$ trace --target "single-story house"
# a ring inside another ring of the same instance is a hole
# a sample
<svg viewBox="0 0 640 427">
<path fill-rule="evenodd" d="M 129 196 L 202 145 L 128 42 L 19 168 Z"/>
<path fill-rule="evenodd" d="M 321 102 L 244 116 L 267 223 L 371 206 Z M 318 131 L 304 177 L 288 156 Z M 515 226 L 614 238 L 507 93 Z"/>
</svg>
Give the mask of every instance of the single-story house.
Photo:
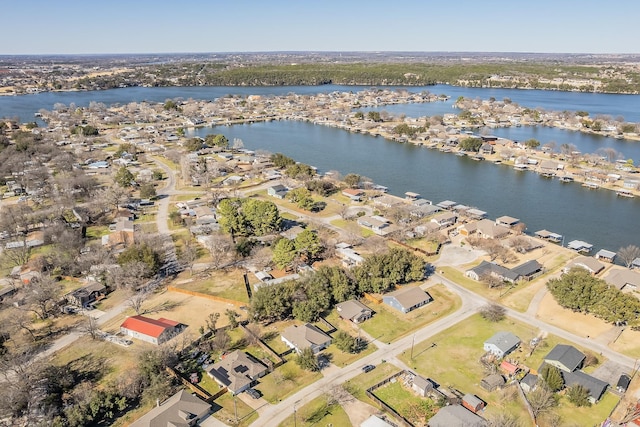
<svg viewBox="0 0 640 427">
<path fill-rule="evenodd" d="M 288 327 L 282 332 L 281 337 L 282 341 L 289 347 L 298 352 L 298 353 L 307 348 L 311 348 L 315 354 L 328 347 L 331 343 L 331 337 L 315 326 L 309 323 L 306 324 L 301 326 L 293 325 Z"/>
<path fill-rule="evenodd" d="M 431 222 L 437 224 L 440 228 L 444 228 L 452 225 L 456 223 L 457 219 L 457 215 L 452 212 L 444 212 L 434 216 L 431 220 Z"/>
<path fill-rule="evenodd" d="M 492 374 L 482 379 L 479 385 L 484 389 L 490 392 L 503 387 L 506 381 L 502 375 L 495 373 L 497 374 Z"/>
<path fill-rule="evenodd" d="M 364 258 L 355 251 L 350 244 L 342 242 L 337 244 L 336 245 L 336 252 L 337 256 L 341 258 L 345 267 L 349 268 L 350 267 L 359 265 L 364 262 Z"/>
<path fill-rule="evenodd" d="M 164 318 L 154 319 L 139 315 L 129 317 L 121 324 L 120 329 L 121 333 L 131 337 L 158 345 L 167 341 L 180 332 L 183 326 L 178 322 Z"/>
<path fill-rule="evenodd" d="M 131 427 L 185 426 L 183 427 L 198 425 L 199 421 L 210 413 L 211 405 L 188 391 L 189 390 L 183 389 L 172 396 L 152 409 L 140 418 L 131 424 Z"/>
<path fill-rule="evenodd" d="M 463 397 L 461 402 L 463 406 L 474 413 L 481 411 L 485 406 L 485 402 L 483 401 L 475 395 L 470 393 L 466 393 Z"/>
<path fill-rule="evenodd" d="M 440 408 L 438 411 L 428 422 L 428 427 L 485 427 L 487 424 L 483 418 L 460 405 L 451 405 Z"/>
<path fill-rule="evenodd" d="M 432 301 L 432 297 L 426 292 L 419 287 L 404 287 L 400 289 L 383 296 L 383 302 L 388 305 L 404 313 L 407 313 Z"/>
<path fill-rule="evenodd" d="M 342 195 L 343 195 L 349 198 L 353 201 L 360 201 L 362 197 L 363 197 L 365 193 L 363 191 L 359 189 L 354 189 L 348 188 L 343 190 L 342 191 Z"/>
<path fill-rule="evenodd" d="M 521 341 L 519 337 L 508 331 L 499 331 L 484 342 L 484 351 L 491 353 L 500 358 L 502 358 L 512 352 L 520 345 Z"/>
<path fill-rule="evenodd" d="M 640 289 L 640 273 L 636 271 L 625 269 L 614 269 L 609 271 L 607 275 L 603 279 L 610 285 L 616 287 L 616 288 L 625 292 L 634 291 Z"/>
<path fill-rule="evenodd" d="M 530 260 L 511 269 L 512 272 L 518 275 L 519 279 L 523 279 L 529 281 L 540 275 L 544 273 L 544 268 L 542 264 L 535 260 Z"/>
<path fill-rule="evenodd" d="M 273 185 L 275 186 L 268 187 L 267 190 L 267 194 L 270 196 L 280 199 L 284 199 L 288 192 L 288 188 L 283 185 Z"/>
<path fill-rule="evenodd" d="M 617 254 L 615 252 L 604 249 L 601 249 L 596 253 L 595 257 L 596 259 L 605 261 L 606 262 L 613 263 L 615 258 Z"/>
<path fill-rule="evenodd" d="M 386 231 L 385 229 L 389 226 L 389 221 L 381 217 L 377 216 L 372 216 L 368 217 L 364 216 L 357 219 L 357 223 L 362 226 L 370 229 L 376 234 L 380 235 L 384 235 Z"/>
<path fill-rule="evenodd" d="M 377 415 L 371 415 L 370 417 L 365 420 L 361 423 L 360 422 L 360 427 L 394 427 L 395 425 L 388 422 L 383 418 Z"/>
<path fill-rule="evenodd" d="M 605 269 L 605 265 L 600 262 L 592 257 L 583 256 L 579 256 L 572 261 L 564 267 L 562 271 L 566 273 L 575 267 L 583 268 L 588 271 L 593 275 L 596 275 Z"/>
<path fill-rule="evenodd" d="M 207 370 L 207 374 L 217 382 L 220 386 L 225 387 L 233 394 L 235 395 L 249 388 L 254 381 L 267 373 L 268 368 L 251 355 L 239 350 L 233 352 L 223 356 L 222 360 L 214 364 Z"/>
<path fill-rule="evenodd" d="M 561 371 L 564 381 L 565 387 L 568 388 L 575 385 L 581 385 L 589 391 L 589 395 L 588 400 L 593 404 L 599 400 L 604 393 L 609 384 L 578 370 L 577 371 L 569 372 Z"/>
<path fill-rule="evenodd" d="M 346 320 L 348 320 L 354 323 L 360 323 L 372 317 L 373 311 L 365 305 L 360 302 L 356 300 L 349 300 L 341 303 L 337 304 L 336 309 L 340 317 Z"/>
<path fill-rule="evenodd" d="M 481 219 L 475 223 L 476 225 L 476 234 L 480 237 L 486 239 L 500 239 L 506 236 L 510 233 L 510 229 L 502 225 L 499 225 L 492 221 L 488 219 Z"/>
<path fill-rule="evenodd" d="M 102 284 L 98 282 L 94 282 L 85 286 L 72 291 L 65 295 L 65 298 L 68 303 L 78 307 L 84 307 L 102 298 L 106 295 L 106 287 Z"/>
<path fill-rule="evenodd" d="M 544 361 L 546 363 L 556 367 L 565 372 L 572 372 L 582 367 L 582 365 L 586 357 L 585 355 L 574 347 L 569 345 L 558 344 L 545 356 Z"/>
<path fill-rule="evenodd" d="M 466 271 L 464 275 L 477 281 L 482 280 L 487 274 L 508 282 L 515 283 L 519 279 L 519 275 L 513 271 L 505 267 L 495 263 L 486 261 L 483 260 L 479 265 Z"/>
</svg>

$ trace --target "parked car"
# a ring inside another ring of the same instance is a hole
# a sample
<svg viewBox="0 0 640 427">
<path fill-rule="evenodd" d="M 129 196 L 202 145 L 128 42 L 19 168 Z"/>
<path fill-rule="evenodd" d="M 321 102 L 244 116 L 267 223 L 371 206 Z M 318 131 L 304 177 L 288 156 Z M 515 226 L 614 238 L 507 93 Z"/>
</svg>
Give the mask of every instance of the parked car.
<svg viewBox="0 0 640 427">
<path fill-rule="evenodd" d="M 251 396 L 254 399 L 259 399 L 261 396 L 260 392 L 252 388 L 249 388 L 245 390 L 247 394 Z"/>
<path fill-rule="evenodd" d="M 366 373 L 369 372 L 375 368 L 375 366 L 373 365 L 366 365 L 362 367 L 362 371 Z"/>
</svg>

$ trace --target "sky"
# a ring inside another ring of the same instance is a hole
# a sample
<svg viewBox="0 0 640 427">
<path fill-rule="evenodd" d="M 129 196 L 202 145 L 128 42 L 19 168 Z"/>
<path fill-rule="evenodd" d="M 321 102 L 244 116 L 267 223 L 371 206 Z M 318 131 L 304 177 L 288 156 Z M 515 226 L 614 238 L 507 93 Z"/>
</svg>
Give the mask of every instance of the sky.
<svg viewBox="0 0 640 427">
<path fill-rule="evenodd" d="M 640 53 L 640 1 L 636 0 L 437 0 L 224 0 L 3 0 L 0 30 L 0 55 L 39 54 L 173 53 L 304 51 L 534 52 L 547 53 Z"/>
</svg>

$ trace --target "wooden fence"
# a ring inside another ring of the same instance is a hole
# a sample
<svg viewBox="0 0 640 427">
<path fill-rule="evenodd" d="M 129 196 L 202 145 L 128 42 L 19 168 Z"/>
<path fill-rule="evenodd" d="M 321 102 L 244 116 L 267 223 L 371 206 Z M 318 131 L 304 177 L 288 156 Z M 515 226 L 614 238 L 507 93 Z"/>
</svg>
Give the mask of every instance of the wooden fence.
<svg viewBox="0 0 640 427">
<path fill-rule="evenodd" d="M 380 382 L 372 386 L 366 390 L 367 396 L 379 404 L 379 405 L 392 414 L 400 421 L 403 426 L 408 427 L 415 427 L 411 422 L 401 415 L 394 409 L 388 405 L 374 394 L 373 391 L 390 382 L 396 378 L 408 373 L 404 370 L 384 379 Z"/>
</svg>

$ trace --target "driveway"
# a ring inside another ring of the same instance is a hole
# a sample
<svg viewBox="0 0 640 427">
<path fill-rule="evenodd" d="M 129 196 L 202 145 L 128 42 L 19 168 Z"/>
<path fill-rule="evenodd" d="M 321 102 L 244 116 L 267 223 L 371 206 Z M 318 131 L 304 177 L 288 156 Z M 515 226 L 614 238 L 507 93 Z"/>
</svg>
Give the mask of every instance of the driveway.
<svg viewBox="0 0 640 427">
<path fill-rule="evenodd" d="M 470 263 L 474 261 L 481 256 L 485 255 L 484 251 L 473 249 L 468 246 L 461 246 L 454 244 L 447 244 L 442 247 L 440 256 L 436 263 L 439 266 L 458 266 Z"/>
</svg>

